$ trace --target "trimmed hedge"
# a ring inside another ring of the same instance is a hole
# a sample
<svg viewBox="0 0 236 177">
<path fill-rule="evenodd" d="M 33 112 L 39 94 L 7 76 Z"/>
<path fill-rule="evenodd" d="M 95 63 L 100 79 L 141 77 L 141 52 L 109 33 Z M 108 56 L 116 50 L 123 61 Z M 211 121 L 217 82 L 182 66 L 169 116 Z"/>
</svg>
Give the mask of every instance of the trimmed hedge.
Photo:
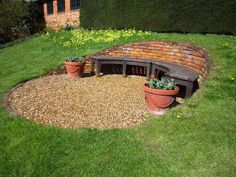
<svg viewBox="0 0 236 177">
<path fill-rule="evenodd" d="M 85 28 L 104 29 L 108 28 L 119 29 L 124 29 L 133 28 L 141 30 L 146 30 L 164 32 L 175 32 L 208 33 L 213 33 L 236 34 L 236 0 L 178 0 L 180 1 L 172 0 L 91 0 L 81 0 L 81 26 Z"/>
</svg>

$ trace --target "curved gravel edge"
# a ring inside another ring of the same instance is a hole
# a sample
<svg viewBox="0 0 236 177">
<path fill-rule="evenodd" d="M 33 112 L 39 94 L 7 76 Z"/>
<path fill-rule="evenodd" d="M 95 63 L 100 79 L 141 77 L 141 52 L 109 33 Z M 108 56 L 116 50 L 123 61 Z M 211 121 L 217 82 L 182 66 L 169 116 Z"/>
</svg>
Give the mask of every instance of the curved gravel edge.
<svg viewBox="0 0 236 177">
<path fill-rule="evenodd" d="M 14 92 L 18 89 L 24 87 L 24 86 L 26 83 L 34 81 L 34 82 L 38 80 L 38 79 L 42 79 L 46 77 L 55 77 L 53 74 L 52 76 L 48 76 L 40 77 L 39 78 L 30 80 L 19 84 L 14 87 L 8 92 L 4 95 L 3 104 L 3 106 L 6 110 L 8 112 L 13 116 L 16 117 L 20 117 L 25 118 L 25 117 L 20 114 L 13 108 L 12 108 L 10 99 L 9 99 Z M 74 127 L 59 125 L 57 125 L 53 123 L 49 123 L 50 125 L 62 127 L 67 128 L 80 128 L 84 127 L 95 128 L 126 128 L 133 127 L 139 125 L 144 121 L 145 121 L 145 119 L 144 117 L 142 121 L 138 121 L 138 123 L 136 122 L 130 124 L 132 125 L 121 125 L 115 126 L 117 125 L 107 126 L 89 126 Z M 46 124 L 48 124 L 44 122 L 44 123 L 33 120 L 33 121 L 39 123 Z M 119 75 L 114 77 L 123 77 Z M 142 77 L 140 76 L 133 76 L 136 77 Z M 105 77 L 107 76 L 104 76 L 101 78 Z M 29 120 L 29 118 L 26 118 L 27 119 Z M 113 74 L 112 78 L 114 76 Z M 85 79 L 87 78 L 82 78 Z"/>
</svg>

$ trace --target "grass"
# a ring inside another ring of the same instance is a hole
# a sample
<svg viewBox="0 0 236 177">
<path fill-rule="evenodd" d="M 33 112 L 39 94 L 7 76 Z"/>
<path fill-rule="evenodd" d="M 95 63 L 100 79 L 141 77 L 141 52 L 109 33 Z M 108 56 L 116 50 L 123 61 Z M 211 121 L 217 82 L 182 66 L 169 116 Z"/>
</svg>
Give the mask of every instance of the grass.
<svg viewBox="0 0 236 177">
<path fill-rule="evenodd" d="M 62 64 L 65 57 L 79 55 L 90 54 L 113 45 L 143 40 L 163 40 L 191 42 L 205 48 L 212 57 L 212 66 L 210 74 L 204 86 L 182 105 L 173 109 L 160 119 L 150 119 L 139 127 L 128 129 L 109 129 L 105 130 L 84 128 L 76 130 L 64 129 L 51 126 L 44 126 L 22 119 L 12 118 L 0 105 L 0 176 L 31 176 L 35 177 L 80 176 L 136 176 L 187 177 L 191 176 L 196 177 L 234 177 L 236 172 L 236 79 L 236 37 L 220 35 L 176 34 L 166 34 L 152 33 L 145 35 L 135 35 L 117 38 L 108 42 L 104 41 L 97 42 L 93 41 L 84 44 L 67 46 L 62 45 L 73 37 L 70 31 L 64 31 L 54 34 L 34 36 L 27 40 L 4 49 L 0 50 L 0 93 L 1 101 L 4 94 L 13 86 L 25 80 L 40 76 Z"/>
</svg>

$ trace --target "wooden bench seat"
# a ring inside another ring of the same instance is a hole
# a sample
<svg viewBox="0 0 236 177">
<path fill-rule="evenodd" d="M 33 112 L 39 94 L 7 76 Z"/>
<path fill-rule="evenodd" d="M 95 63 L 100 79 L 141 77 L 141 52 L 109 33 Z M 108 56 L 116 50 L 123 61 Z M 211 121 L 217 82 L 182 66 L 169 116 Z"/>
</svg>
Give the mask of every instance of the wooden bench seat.
<svg viewBox="0 0 236 177">
<path fill-rule="evenodd" d="M 93 56 L 91 57 L 92 61 L 92 68 L 94 68 L 94 64 L 95 64 L 96 70 L 96 75 L 99 76 L 101 75 L 101 65 L 104 64 L 121 64 L 123 67 L 123 76 L 126 76 L 126 71 L 127 65 L 141 66 L 146 67 L 146 76 L 148 79 L 152 76 L 150 75 L 155 75 L 155 71 L 158 70 L 164 72 L 164 76 L 168 78 L 174 79 L 174 80 L 178 85 L 182 85 L 186 87 L 185 97 L 189 97 L 192 95 L 193 91 L 194 84 L 197 82 L 198 76 L 197 72 L 193 70 L 183 66 L 177 64 L 160 61 L 158 61 L 150 59 L 136 59 L 123 57 L 119 57 L 105 56 L 100 55 L 98 56 Z"/>
</svg>

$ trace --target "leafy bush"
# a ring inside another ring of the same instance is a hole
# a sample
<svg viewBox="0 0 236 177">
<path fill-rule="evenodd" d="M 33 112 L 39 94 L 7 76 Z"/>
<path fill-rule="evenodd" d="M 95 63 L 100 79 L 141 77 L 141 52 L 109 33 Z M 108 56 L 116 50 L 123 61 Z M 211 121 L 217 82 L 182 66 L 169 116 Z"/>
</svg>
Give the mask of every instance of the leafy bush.
<svg viewBox="0 0 236 177">
<path fill-rule="evenodd" d="M 210 1 L 202 0 L 146 0 L 98 0 L 83 0 L 81 3 L 80 18 L 82 27 L 92 29 L 105 29 L 109 28 L 116 29 L 126 29 L 133 28 L 143 30 L 165 32 L 180 32 L 203 33 L 225 33 L 236 34 L 236 0 L 208 0 Z"/>
<path fill-rule="evenodd" d="M 69 25 L 71 24 L 66 24 L 66 25 L 63 30 L 66 31 L 68 31 L 77 29 L 81 28 L 79 26 Z"/>
<path fill-rule="evenodd" d="M 15 0 L 0 0 L 0 44 L 1 44 L 12 41 L 19 38 L 23 38 L 41 30 L 44 26 L 44 23 L 42 7 L 38 4 L 40 1 L 36 3 L 37 2 L 30 2 Z"/>
<path fill-rule="evenodd" d="M 172 80 L 170 80 L 166 78 L 162 77 L 161 80 L 157 79 L 150 79 L 147 83 L 147 84 L 150 88 L 164 90 L 173 90 L 175 89 L 175 85 L 176 85 L 174 81 Z"/>
</svg>

